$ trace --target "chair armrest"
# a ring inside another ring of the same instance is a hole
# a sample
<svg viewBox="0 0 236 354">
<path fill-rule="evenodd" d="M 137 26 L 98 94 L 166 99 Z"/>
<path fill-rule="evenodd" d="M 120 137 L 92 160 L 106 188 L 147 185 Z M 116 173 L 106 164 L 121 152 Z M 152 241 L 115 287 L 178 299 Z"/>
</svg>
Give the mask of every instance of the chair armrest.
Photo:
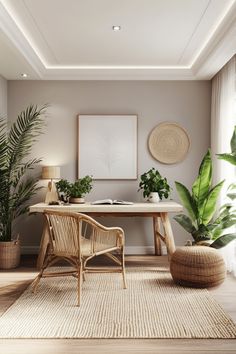
<svg viewBox="0 0 236 354">
<path fill-rule="evenodd" d="M 119 229 L 122 230 L 121 228 L 117 227 L 107 227 L 101 224 L 89 216 L 87 215 L 78 213 L 79 216 L 81 221 L 83 221 L 91 225 L 92 226 L 94 226 L 100 228 L 102 230 L 107 231 L 115 229 Z"/>
<path fill-rule="evenodd" d="M 92 226 L 95 230 L 97 229 L 103 232 L 99 232 L 99 237 L 102 241 L 102 238 L 107 238 L 107 237 L 110 232 L 110 237 L 115 236 L 117 240 L 116 243 L 118 245 L 124 245 L 124 231 L 122 228 L 118 227 L 107 227 L 101 224 L 92 218 L 87 215 L 81 214 L 80 215 L 80 220 L 85 222 Z"/>
</svg>

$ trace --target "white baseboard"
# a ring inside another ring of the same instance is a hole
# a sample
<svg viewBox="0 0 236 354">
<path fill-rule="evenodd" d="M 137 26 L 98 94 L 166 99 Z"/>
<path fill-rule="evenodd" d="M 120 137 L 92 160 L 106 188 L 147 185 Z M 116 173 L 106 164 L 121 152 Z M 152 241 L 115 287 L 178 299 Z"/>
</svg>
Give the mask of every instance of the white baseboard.
<svg viewBox="0 0 236 354">
<path fill-rule="evenodd" d="M 148 255 L 154 254 L 154 247 L 152 246 L 126 246 L 125 249 L 125 254 L 130 255 Z M 21 249 L 21 253 L 24 254 L 38 254 L 39 250 L 39 246 L 22 246 Z M 167 254 L 166 246 L 162 246 L 162 254 L 165 255 Z"/>
</svg>

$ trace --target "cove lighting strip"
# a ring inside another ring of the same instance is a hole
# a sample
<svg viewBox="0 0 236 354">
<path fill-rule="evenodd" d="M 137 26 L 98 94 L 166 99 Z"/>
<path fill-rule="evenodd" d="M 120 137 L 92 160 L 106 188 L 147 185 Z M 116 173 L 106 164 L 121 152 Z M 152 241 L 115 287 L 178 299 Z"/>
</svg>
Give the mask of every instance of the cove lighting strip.
<svg viewBox="0 0 236 354">
<path fill-rule="evenodd" d="M 156 66 L 142 65 L 133 65 L 129 66 L 125 65 L 52 65 L 48 64 L 46 59 L 44 58 L 34 41 L 30 35 L 21 23 L 21 21 L 14 10 L 11 6 L 9 0 L 0 0 L 0 2 L 3 6 L 25 38 L 45 68 L 46 69 L 55 70 L 59 69 L 63 70 L 64 69 L 68 70 L 85 69 L 89 70 L 94 69 L 113 70 L 111 69 L 121 70 L 125 69 L 142 70 L 165 69 L 169 70 L 170 69 L 174 70 L 179 69 L 191 69 L 205 48 L 224 19 L 236 1 L 236 0 L 231 0 L 212 30 L 208 34 L 206 39 L 193 59 L 190 65 L 182 65 L 166 66 L 160 65 Z"/>
</svg>

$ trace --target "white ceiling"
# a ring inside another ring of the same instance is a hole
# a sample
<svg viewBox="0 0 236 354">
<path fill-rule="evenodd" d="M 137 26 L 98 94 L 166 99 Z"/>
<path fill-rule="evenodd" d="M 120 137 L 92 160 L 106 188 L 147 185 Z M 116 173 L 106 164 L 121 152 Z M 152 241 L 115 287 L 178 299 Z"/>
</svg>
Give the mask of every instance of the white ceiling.
<svg viewBox="0 0 236 354">
<path fill-rule="evenodd" d="M 25 72 L 29 75 L 28 79 L 162 79 L 210 79 L 236 52 L 236 0 L 231 0 L 0 0 L 0 74 L 9 79 L 21 79 L 20 74 Z M 112 25 L 121 25 L 121 31 L 117 32 L 112 31 Z"/>
</svg>

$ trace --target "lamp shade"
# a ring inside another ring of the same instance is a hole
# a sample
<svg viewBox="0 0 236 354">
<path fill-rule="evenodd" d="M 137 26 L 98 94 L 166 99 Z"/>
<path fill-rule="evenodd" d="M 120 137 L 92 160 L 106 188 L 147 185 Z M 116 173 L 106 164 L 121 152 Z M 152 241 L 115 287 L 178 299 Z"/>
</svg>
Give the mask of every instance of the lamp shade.
<svg viewBox="0 0 236 354">
<path fill-rule="evenodd" d="M 42 169 L 42 179 L 60 179 L 60 167 L 56 166 L 43 166 Z"/>
</svg>

